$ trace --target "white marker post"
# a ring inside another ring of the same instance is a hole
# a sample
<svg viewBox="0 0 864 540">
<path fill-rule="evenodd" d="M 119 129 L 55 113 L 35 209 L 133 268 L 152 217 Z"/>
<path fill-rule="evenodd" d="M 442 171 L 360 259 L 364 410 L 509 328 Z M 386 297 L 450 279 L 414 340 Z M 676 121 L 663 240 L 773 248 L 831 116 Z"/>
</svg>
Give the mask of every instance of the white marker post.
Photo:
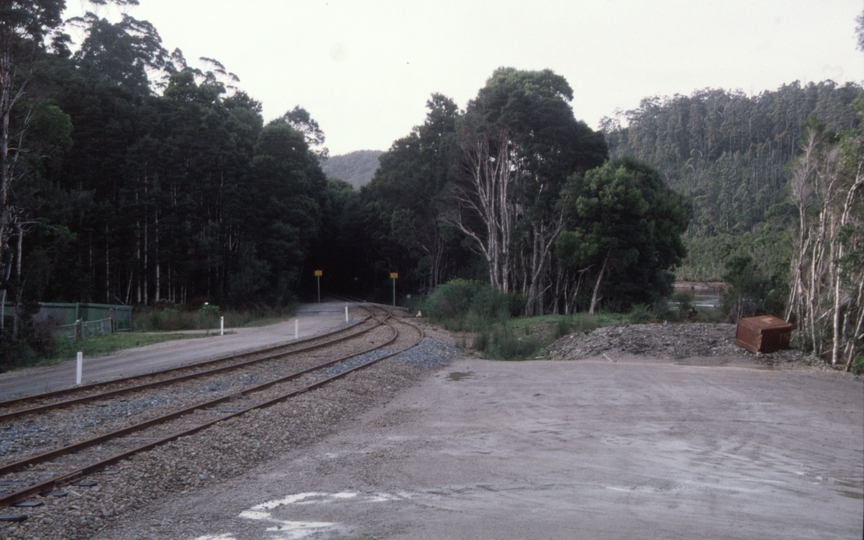
<svg viewBox="0 0 864 540">
<path fill-rule="evenodd" d="M 348 307 L 346 304 L 345 309 L 345 322 L 347 323 L 349 322 L 349 318 Z"/>
<path fill-rule="evenodd" d="M 295 339 L 298 339 L 299 337 L 299 319 L 295 319 Z"/>
<path fill-rule="evenodd" d="M 220 319 L 220 336 L 224 336 L 224 316 L 221 316 Z"/>
<path fill-rule="evenodd" d="M 76 381 L 76 386 L 80 386 L 82 384 L 83 366 L 83 352 L 78 351 L 77 354 L 77 358 Z"/>
</svg>

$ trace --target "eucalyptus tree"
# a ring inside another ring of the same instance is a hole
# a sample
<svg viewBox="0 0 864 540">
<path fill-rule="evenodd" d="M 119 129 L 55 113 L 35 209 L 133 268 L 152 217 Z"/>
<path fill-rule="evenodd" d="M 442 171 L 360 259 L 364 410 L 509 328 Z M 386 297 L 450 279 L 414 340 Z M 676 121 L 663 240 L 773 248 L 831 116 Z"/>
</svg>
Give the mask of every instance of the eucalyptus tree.
<svg viewBox="0 0 864 540">
<path fill-rule="evenodd" d="M 63 183 L 67 189 L 87 196 L 79 198 L 75 221 L 69 224 L 78 241 L 75 259 L 76 272 L 91 277 L 78 289 L 71 287 L 64 295 L 68 299 L 113 302 L 130 302 L 130 291 L 138 287 L 133 248 L 142 253 L 135 243 L 131 224 L 141 224 L 135 211 L 129 212 L 130 207 L 138 205 L 145 196 L 140 180 L 143 173 L 132 169 L 131 162 L 141 161 L 129 154 L 130 149 L 143 148 L 141 143 L 154 119 L 154 109 L 157 97 L 151 86 L 149 74 L 166 70 L 169 57 L 155 28 L 150 24 L 125 15 L 115 23 L 89 12 L 83 16 L 69 21 L 84 31 L 85 38 L 71 59 L 76 69 L 59 88 L 56 97 L 59 106 L 73 118 L 75 146 L 65 159 Z"/>
<path fill-rule="evenodd" d="M 805 125 L 805 131 L 800 143 L 802 153 L 793 161 L 790 171 L 790 197 L 798 212 L 798 223 L 793 239 L 793 251 L 787 318 L 793 316 L 798 322 L 796 331 L 802 345 L 812 349 L 814 355 L 830 354 L 831 364 L 836 365 L 845 359 L 848 370 L 854 358 L 861 354 L 864 337 L 864 136 L 859 129 L 839 135 L 830 132 L 823 123 L 810 119 Z M 860 114 L 864 115 L 864 91 L 855 102 Z"/>
<path fill-rule="evenodd" d="M 318 123 L 311 117 L 310 113 L 300 106 L 295 106 L 295 108 L 285 113 L 281 118 L 295 129 L 303 134 L 307 144 L 320 161 L 325 161 L 329 155 L 329 151 L 324 145 L 326 138 Z"/>
<path fill-rule="evenodd" d="M 22 155 L 26 154 L 25 138 L 34 118 L 34 100 L 28 100 L 28 94 L 38 63 L 45 53 L 47 37 L 61 25 L 61 13 L 65 7 L 64 0 L 32 0 L 28 1 L 2 0 L 0 4 L 0 288 L 0 329 L 3 325 L 5 305 L 10 279 L 14 277 L 19 282 L 16 304 L 20 304 L 21 260 L 21 243 L 24 237 L 20 221 L 23 210 L 15 199 L 15 183 L 24 174 Z M 17 235 L 18 245 L 14 250 L 10 244 Z M 18 310 L 15 309 L 15 333 L 17 334 Z M 13 277 L 13 269 L 18 271 Z"/>
<path fill-rule="evenodd" d="M 451 185 L 450 204 L 445 210 L 444 219 L 464 235 L 473 249 L 486 260 L 491 285 L 504 291 L 519 291 L 526 294 L 526 313 L 539 314 L 545 310 L 544 300 L 548 285 L 553 243 L 564 226 L 563 214 L 554 208 L 566 179 L 572 174 L 599 166 L 608 155 L 603 134 L 596 133 L 574 117 L 569 103 L 573 96 L 572 89 L 564 78 L 550 71 L 522 71 L 511 68 L 498 68 L 470 104 L 459 123 L 457 141 L 459 152 L 458 174 Z"/>
</svg>

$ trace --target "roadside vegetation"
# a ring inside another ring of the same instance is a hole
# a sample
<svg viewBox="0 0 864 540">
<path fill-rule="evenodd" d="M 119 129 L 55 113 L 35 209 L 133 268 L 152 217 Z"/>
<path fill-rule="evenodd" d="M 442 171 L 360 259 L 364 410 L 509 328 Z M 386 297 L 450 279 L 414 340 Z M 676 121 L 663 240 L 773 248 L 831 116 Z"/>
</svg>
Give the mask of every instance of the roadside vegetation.
<svg viewBox="0 0 864 540">
<path fill-rule="evenodd" d="M 566 314 L 550 314 L 520 318 L 522 299 L 519 295 L 497 291 L 486 282 L 455 279 L 436 288 L 431 295 L 423 299 L 415 298 L 411 306 L 411 312 L 419 311 L 433 323 L 461 336 L 460 346 L 464 349 L 474 351 L 487 358 L 502 360 L 519 360 L 547 358 L 546 347 L 561 337 L 576 332 L 589 332 L 599 327 L 657 322 L 677 323 L 690 322 L 715 322 L 719 317 L 708 310 L 699 311 L 693 307 L 691 293 L 675 293 L 669 302 L 658 302 L 653 307 L 642 304 L 634 305 L 628 313 L 598 312 L 592 315 L 585 312 Z"/>
</svg>

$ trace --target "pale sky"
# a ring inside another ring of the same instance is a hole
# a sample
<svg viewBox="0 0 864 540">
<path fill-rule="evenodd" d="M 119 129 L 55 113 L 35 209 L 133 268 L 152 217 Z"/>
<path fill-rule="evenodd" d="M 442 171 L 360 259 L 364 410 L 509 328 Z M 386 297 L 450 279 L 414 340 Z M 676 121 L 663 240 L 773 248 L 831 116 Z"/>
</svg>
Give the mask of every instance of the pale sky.
<svg viewBox="0 0 864 540">
<path fill-rule="evenodd" d="M 169 52 L 179 47 L 192 67 L 206 67 L 196 60 L 203 56 L 217 59 L 240 78 L 239 87 L 262 103 L 265 122 L 299 105 L 308 110 L 324 131 L 331 156 L 363 149 L 387 150 L 394 141 L 425 120 L 425 102 L 434 91 L 449 96 L 463 109 L 498 66 L 530 70 L 550 69 L 566 78 L 574 91 L 572 106 L 576 117 L 596 129 L 602 117 L 637 107 L 644 96 L 686 94 L 705 88 L 739 89 L 753 95 L 798 80 L 804 83 L 824 80 L 864 82 L 864 53 L 856 49 L 855 19 L 864 9 L 864 0 L 403 0 L 143 0 L 128 13 L 155 26 Z M 67 0 L 67 17 L 83 13 L 84 0 Z"/>
</svg>

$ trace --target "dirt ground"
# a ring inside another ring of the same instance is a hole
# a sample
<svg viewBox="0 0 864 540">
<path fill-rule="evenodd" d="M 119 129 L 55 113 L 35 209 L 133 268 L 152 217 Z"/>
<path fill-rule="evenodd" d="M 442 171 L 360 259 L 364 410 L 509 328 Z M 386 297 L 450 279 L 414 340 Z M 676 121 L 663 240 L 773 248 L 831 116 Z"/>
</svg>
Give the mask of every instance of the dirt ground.
<svg viewBox="0 0 864 540">
<path fill-rule="evenodd" d="M 861 538 L 864 509 L 864 386 L 858 378 L 822 370 L 725 360 L 722 356 L 690 361 L 608 352 L 585 360 L 502 362 L 463 358 L 427 377 L 418 385 L 403 389 L 386 406 L 375 408 L 314 446 L 296 449 L 235 479 L 191 493 L 173 495 L 130 515 L 104 532 L 99 538 L 178 538 L 191 540 L 298 539 L 342 539 L 677 538 L 839 539 Z"/>
</svg>

